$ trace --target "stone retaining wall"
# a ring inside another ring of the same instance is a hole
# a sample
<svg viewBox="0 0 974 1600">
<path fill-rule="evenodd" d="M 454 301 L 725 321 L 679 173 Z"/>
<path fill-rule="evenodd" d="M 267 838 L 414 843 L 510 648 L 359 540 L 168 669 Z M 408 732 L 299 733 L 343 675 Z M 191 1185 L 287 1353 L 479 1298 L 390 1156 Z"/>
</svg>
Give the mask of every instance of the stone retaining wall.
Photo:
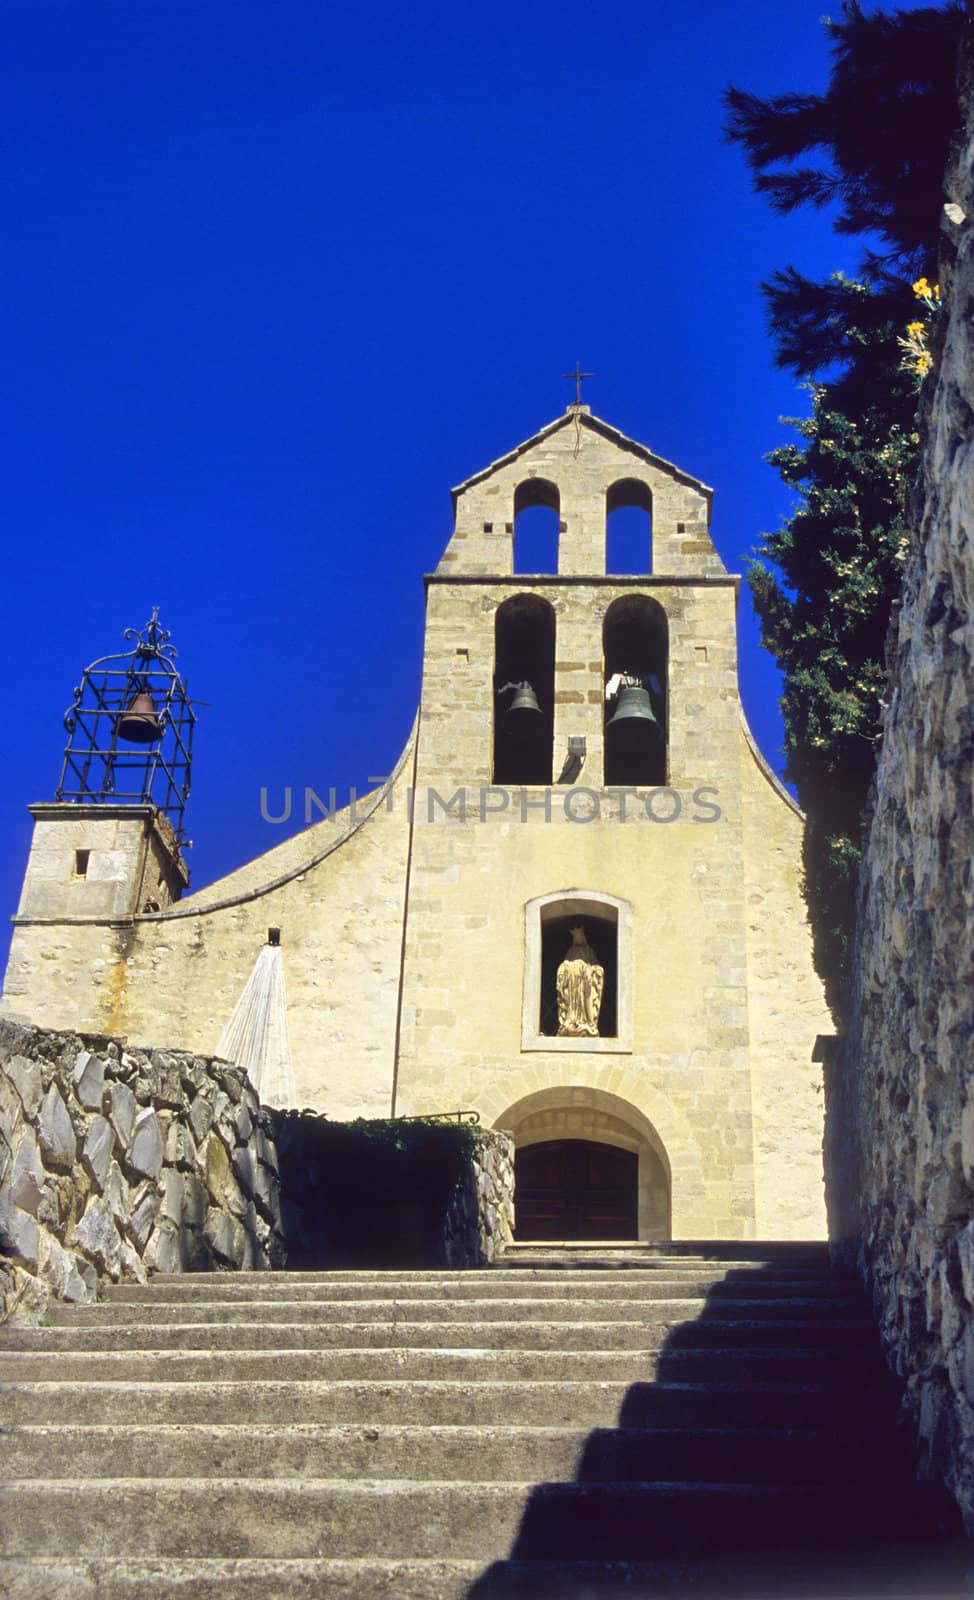
<svg viewBox="0 0 974 1600">
<path fill-rule="evenodd" d="M 104 1038 L 51 1032 L 2 1021 L 0 1031 L 0 1315 L 40 1316 L 50 1296 L 80 1303 L 95 1300 L 99 1280 L 144 1280 L 147 1273 L 214 1268 L 265 1269 L 285 1262 L 272 1113 L 261 1106 L 242 1069 L 182 1052 L 130 1049 Z"/>
<path fill-rule="evenodd" d="M 36 1321 L 51 1298 L 83 1303 L 95 1300 L 100 1281 L 143 1280 L 152 1272 L 281 1268 L 292 1251 L 295 1264 L 325 1266 L 342 1257 L 341 1213 L 311 1203 L 321 1171 L 321 1134 L 337 1127 L 313 1116 L 297 1116 L 261 1106 L 244 1070 L 230 1064 L 177 1051 L 131 1049 L 104 1037 L 53 1032 L 0 1020 L 0 1321 L 14 1315 Z M 452 1198 L 430 1218 L 421 1193 L 407 1194 L 398 1210 L 408 1212 L 414 1199 L 419 1235 L 394 1237 L 400 1217 L 378 1208 L 374 1224 L 411 1264 L 460 1267 L 483 1265 L 497 1259 L 513 1233 L 513 1142 L 508 1134 L 477 1129 Z M 456 1140 L 458 1129 L 446 1123 L 438 1145 Z"/>
<path fill-rule="evenodd" d="M 444 1226 L 443 1265 L 453 1268 L 481 1266 L 498 1260 L 507 1244 L 513 1240 L 514 1220 L 514 1139 L 509 1133 L 493 1130 L 479 1132 L 472 1160 L 448 1210 Z"/>
<path fill-rule="evenodd" d="M 862 874 L 853 997 L 846 1036 L 827 1075 L 826 1169 L 830 1230 L 836 1257 L 863 1273 L 874 1301 L 887 1354 L 904 1387 L 904 1409 L 919 1441 L 923 1474 L 950 1489 L 974 1535 L 974 861 L 974 327 L 974 105 L 967 66 L 967 136 L 948 184 L 942 349 L 932 396 L 924 396 L 926 443 L 914 535 L 900 606 L 888 647 L 891 689 Z"/>
</svg>

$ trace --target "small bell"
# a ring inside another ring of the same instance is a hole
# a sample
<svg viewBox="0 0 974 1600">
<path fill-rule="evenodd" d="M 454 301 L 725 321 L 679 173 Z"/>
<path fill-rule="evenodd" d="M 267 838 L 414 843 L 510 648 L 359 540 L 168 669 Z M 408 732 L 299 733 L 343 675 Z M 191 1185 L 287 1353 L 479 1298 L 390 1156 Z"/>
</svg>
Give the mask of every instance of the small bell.
<svg viewBox="0 0 974 1600">
<path fill-rule="evenodd" d="M 526 681 L 516 685 L 512 685 L 515 689 L 514 697 L 505 715 L 505 725 L 510 732 L 524 732 L 536 726 L 535 719 L 542 715 L 537 697 L 530 683 Z"/>
<path fill-rule="evenodd" d="M 162 736 L 162 728 L 150 694 L 144 689 L 135 695 L 128 706 L 120 712 L 115 721 L 115 731 L 118 737 L 131 743 L 148 744 L 156 741 Z"/>
<path fill-rule="evenodd" d="M 624 684 L 619 691 L 616 707 L 606 726 L 607 734 L 615 738 L 622 734 L 630 736 L 637 731 L 659 736 L 661 729 L 653 710 L 648 688 L 641 684 Z"/>
</svg>

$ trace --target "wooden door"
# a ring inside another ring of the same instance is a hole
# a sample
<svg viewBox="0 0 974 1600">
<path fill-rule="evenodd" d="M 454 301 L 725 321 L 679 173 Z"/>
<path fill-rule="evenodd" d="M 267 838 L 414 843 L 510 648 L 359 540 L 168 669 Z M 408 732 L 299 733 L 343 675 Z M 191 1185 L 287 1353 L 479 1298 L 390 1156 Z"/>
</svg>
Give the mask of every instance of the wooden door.
<svg viewBox="0 0 974 1600">
<path fill-rule="evenodd" d="M 556 1240 L 636 1239 L 637 1233 L 638 1185 L 638 1154 L 590 1140 L 557 1140 L 527 1146 L 515 1152 L 515 1233 L 518 1240 Z"/>
</svg>

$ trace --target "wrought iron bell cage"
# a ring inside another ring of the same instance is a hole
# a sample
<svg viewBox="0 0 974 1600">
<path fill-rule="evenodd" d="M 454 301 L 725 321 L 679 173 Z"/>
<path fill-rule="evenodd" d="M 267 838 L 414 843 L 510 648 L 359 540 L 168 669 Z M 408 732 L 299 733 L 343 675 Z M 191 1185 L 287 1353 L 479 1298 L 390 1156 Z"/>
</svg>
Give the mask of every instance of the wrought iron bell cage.
<svg viewBox="0 0 974 1600">
<path fill-rule="evenodd" d="M 101 657 L 86 668 L 63 720 L 68 736 L 55 800 L 70 803 L 152 804 L 168 816 L 180 844 L 184 843 L 183 818 L 190 787 L 193 730 L 196 720 L 185 682 L 174 665 L 177 652 L 170 642 L 170 633 L 159 625 L 157 606 L 143 630 L 126 629 L 123 636 L 132 646 L 127 652 Z"/>
</svg>

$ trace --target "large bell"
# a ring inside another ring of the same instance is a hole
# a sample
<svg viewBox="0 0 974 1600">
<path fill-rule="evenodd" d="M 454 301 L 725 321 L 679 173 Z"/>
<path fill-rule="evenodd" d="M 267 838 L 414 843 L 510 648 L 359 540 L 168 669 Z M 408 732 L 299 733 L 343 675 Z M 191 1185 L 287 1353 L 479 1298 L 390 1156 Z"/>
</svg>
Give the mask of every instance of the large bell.
<svg viewBox="0 0 974 1600">
<path fill-rule="evenodd" d="M 529 681 L 517 685 L 515 694 L 505 717 L 505 723 L 508 730 L 515 733 L 525 732 L 537 726 L 535 719 L 542 715 L 537 697 Z"/>
<path fill-rule="evenodd" d="M 607 732 L 615 738 L 624 733 L 629 736 L 647 733 L 655 736 L 660 733 L 660 725 L 653 711 L 650 696 L 646 686 L 640 685 L 623 685 L 619 691 L 615 710 L 606 725 Z"/>
<path fill-rule="evenodd" d="M 150 694 L 145 689 L 134 696 L 129 705 L 120 712 L 115 723 L 115 730 L 118 737 L 129 742 L 146 744 L 155 742 L 161 737 L 162 728 Z"/>
</svg>

